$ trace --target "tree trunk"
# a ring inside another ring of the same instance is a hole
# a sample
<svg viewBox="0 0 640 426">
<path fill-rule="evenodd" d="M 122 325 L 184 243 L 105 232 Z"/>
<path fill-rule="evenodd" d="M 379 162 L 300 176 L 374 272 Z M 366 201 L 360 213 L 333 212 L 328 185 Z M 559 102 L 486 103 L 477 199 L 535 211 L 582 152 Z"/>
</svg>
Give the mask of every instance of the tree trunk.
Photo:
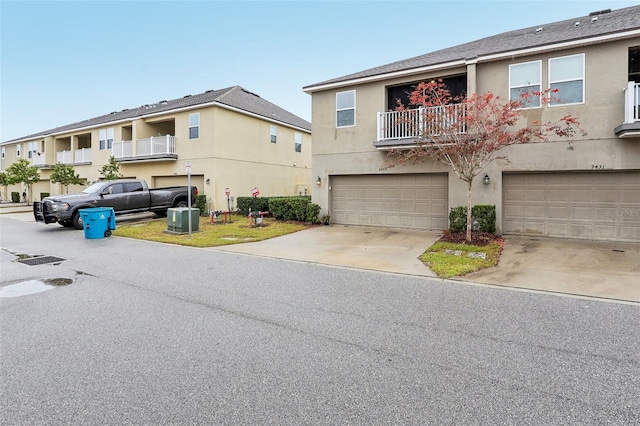
<svg viewBox="0 0 640 426">
<path fill-rule="evenodd" d="M 471 244 L 472 239 L 471 235 L 472 225 L 472 207 L 471 202 L 472 184 L 473 180 L 467 181 L 468 185 L 467 210 L 467 215 L 466 238 L 466 242 Z"/>
</svg>

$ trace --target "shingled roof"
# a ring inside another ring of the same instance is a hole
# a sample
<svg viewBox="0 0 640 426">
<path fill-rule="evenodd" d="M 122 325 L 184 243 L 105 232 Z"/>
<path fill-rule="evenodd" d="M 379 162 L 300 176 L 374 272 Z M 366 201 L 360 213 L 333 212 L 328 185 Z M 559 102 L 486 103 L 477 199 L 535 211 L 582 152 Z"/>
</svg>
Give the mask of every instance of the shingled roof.
<svg viewBox="0 0 640 426">
<path fill-rule="evenodd" d="M 426 67 L 444 66 L 453 62 L 480 59 L 509 52 L 515 52 L 535 48 L 551 47 L 560 43 L 572 42 L 591 39 L 601 36 L 613 35 L 640 29 L 640 5 L 611 11 L 605 10 L 591 13 L 590 15 L 503 33 L 467 43 L 369 69 L 359 72 L 328 80 L 304 87 L 304 91 L 311 92 L 321 89 L 324 85 L 337 85 L 359 79 L 366 78 L 371 78 L 397 72 L 408 72 Z"/>
<path fill-rule="evenodd" d="M 89 128 L 114 122 L 139 118 L 149 115 L 207 104 L 216 103 L 230 107 L 288 125 L 311 131 L 311 123 L 287 111 L 251 92 L 239 86 L 235 86 L 218 90 L 209 90 L 203 93 L 185 96 L 177 99 L 160 101 L 156 103 L 146 104 L 136 108 L 122 110 L 44 131 L 22 137 L 5 142 L 3 144 L 40 137 L 85 128 Z"/>
</svg>

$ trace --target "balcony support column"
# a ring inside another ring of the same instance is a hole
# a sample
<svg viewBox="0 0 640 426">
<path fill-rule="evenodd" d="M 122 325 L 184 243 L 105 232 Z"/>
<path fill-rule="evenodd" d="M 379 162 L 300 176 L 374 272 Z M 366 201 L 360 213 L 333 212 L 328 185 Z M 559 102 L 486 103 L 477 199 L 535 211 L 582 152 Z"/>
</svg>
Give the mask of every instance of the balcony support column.
<svg viewBox="0 0 640 426">
<path fill-rule="evenodd" d="M 467 70 L 467 96 L 477 93 L 477 69 L 476 65 L 478 60 L 476 58 L 465 61 Z"/>
</svg>

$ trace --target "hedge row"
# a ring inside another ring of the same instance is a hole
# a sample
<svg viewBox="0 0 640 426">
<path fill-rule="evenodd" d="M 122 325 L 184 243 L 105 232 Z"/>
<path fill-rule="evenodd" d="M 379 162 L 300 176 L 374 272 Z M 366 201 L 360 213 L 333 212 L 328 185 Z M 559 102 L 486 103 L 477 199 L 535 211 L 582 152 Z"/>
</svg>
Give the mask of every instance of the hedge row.
<svg viewBox="0 0 640 426">
<path fill-rule="evenodd" d="M 289 220 L 315 223 L 319 223 L 318 216 L 320 212 L 320 206 L 311 202 L 311 196 L 299 196 L 285 197 L 280 196 L 276 197 L 238 197 L 236 200 L 239 213 L 243 215 L 248 215 L 250 211 L 268 211 L 277 220 L 287 221 Z"/>
<path fill-rule="evenodd" d="M 472 208 L 472 230 L 491 233 L 495 233 L 496 229 L 496 210 L 495 205 L 474 205 Z M 460 206 L 458 207 L 452 208 L 449 216 L 450 228 L 452 232 L 465 232 L 467 224 L 467 210 L 466 206 Z"/>
</svg>

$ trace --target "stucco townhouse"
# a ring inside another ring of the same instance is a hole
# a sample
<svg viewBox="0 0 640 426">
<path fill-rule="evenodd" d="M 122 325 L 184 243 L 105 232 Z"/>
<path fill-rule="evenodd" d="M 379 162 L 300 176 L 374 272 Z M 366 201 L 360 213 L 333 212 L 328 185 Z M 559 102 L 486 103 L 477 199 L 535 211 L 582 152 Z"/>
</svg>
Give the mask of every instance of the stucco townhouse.
<svg viewBox="0 0 640 426">
<path fill-rule="evenodd" d="M 451 208 L 466 205 L 467 187 L 450 168 L 431 162 L 387 168 L 389 149 L 415 145 L 415 135 L 394 133 L 393 116 L 397 98 L 407 104 L 407 95 L 418 82 L 442 79 L 454 95 L 491 92 L 503 99 L 517 97 L 521 90 L 559 89 L 559 100 L 544 104 L 535 99 L 522 111 L 527 123 L 552 121 L 569 114 L 578 118 L 587 135 L 577 135 L 571 145 L 561 139 L 512 146 L 501 152 L 511 161 L 494 161 L 473 183 L 473 204 L 492 204 L 496 206 L 498 231 L 503 233 L 554 237 L 639 242 L 640 235 L 640 6 L 614 10 L 600 10 L 576 18 L 508 32 L 306 86 L 303 90 L 312 95 L 313 148 L 313 198 L 336 224 L 399 227 L 440 230 L 448 228 L 448 214 Z"/>
<path fill-rule="evenodd" d="M 225 191 L 229 187 L 230 197 L 251 196 L 251 190 L 257 186 L 261 195 L 310 195 L 312 182 L 311 153 L 311 123 L 238 86 L 170 99 L 118 111 L 1 143 L 0 171 L 5 169 L 16 160 L 24 158 L 40 168 L 41 181 L 33 185 L 33 200 L 38 200 L 41 192 L 57 194 L 62 191 L 61 185 L 50 182 L 51 169 L 56 163 L 71 164 L 82 179 L 91 182 L 101 179 L 100 170 L 113 155 L 120 163 L 120 170 L 124 177 L 144 179 L 153 187 L 187 185 L 187 165 L 190 164 L 191 182 L 215 209 L 226 209 L 228 201 Z M 11 185 L 8 190 L 22 192 L 21 185 Z"/>
</svg>

